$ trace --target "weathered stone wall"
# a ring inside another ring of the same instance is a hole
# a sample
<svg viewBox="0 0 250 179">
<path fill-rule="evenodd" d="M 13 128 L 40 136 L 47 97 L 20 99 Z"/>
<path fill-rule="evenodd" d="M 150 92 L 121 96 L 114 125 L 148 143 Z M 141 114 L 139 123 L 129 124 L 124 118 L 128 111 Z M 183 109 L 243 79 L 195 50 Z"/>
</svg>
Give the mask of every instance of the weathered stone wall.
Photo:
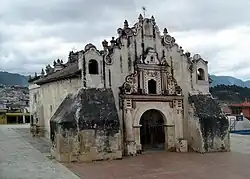
<svg viewBox="0 0 250 179">
<path fill-rule="evenodd" d="M 40 86 L 35 84 L 29 84 L 28 89 L 29 87 L 29 98 L 30 112 L 31 114 L 35 112 L 36 110 L 37 104 L 41 103 L 40 94 Z M 37 99 L 35 99 L 35 94 L 36 96 Z"/>
<path fill-rule="evenodd" d="M 75 79 L 71 79 L 58 81 L 50 83 L 45 84 L 40 86 L 41 102 L 43 110 L 44 124 L 43 124 L 45 128 L 45 134 L 48 138 L 49 136 L 50 127 L 50 123 L 49 121 L 56 110 L 61 103 L 68 94 L 76 92 L 80 87 L 81 89 L 81 80 L 76 78 Z"/>
<path fill-rule="evenodd" d="M 193 95 L 189 97 L 190 108 L 189 109 L 189 129 L 190 135 L 192 139 L 190 142 L 190 147 L 194 150 L 200 152 L 226 151 L 230 151 L 229 134 L 229 122 L 225 115 L 223 114 L 219 105 L 210 95 L 205 95 L 199 94 L 201 95 Z"/>
<path fill-rule="evenodd" d="M 82 69 L 82 78 L 83 86 L 94 88 L 101 88 L 105 86 L 107 88 L 112 88 L 114 94 L 117 110 L 119 111 L 119 88 L 124 83 L 126 76 L 134 72 L 135 63 L 141 60 L 140 58 L 144 56 L 147 48 L 153 48 L 157 53 L 158 60 L 166 60 L 166 61 L 172 70 L 174 78 L 177 80 L 178 85 L 182 88 L 184 96 L 183 102 L 184 106 L 183 131 L 184 138 L 189 138 L 188 117 L 188 95 L 191 90 L 195 90 L 204 93 L 209 93 L 208 72 L 207 64 L 203 59 L 193 62 L 190 53 L 184 52 L 184 49 L 176 43 L 175 39 L 164 29 L 163 35 L 161 34 L 154 18 L 145 18 L 140 16 L 138 22 L 133 26 L 126 21 L 124 23 L 124 27 L 118 29 L 119 38 L 111 40 L 111 43 L 109 47 L 104 44 L 109 42 L 103 42 L 104 54 L 102 54 L 97 50 L 95 46 L 91 44 L 87 44 L 83 52 L 80 53 L 79 58 L 79 68 Z M 91 59 L 98 61 L 99 74 L 94 75 L 89 74 L 88 64 Z M 197 68 L 202 68 L 205 73 L 205 81 L 197 81 Z M 119 112 L 121 129 L 123 129 L 122 122 L 122 112 Z M 167 40 L 167 44 L 162 42 Z M 122 30 L 126 30 L 127 31 L 122 33 Z M 87 82 L 85 85 L 83 81 Z M 102 60 L 104 55 L 104 61 Z"/>
<path fill-rule="evenodd" d="M 65 162 L 79 161 L 82 162 L 101 160 L 115 159 L 122 158 L 121 143 L 121 137 L 119 132 L 113 136 L 108 136 L 104 134 L 104 131 L 98 130 L 83 130 L 71 136 L 69 131 L 69 136 L 64 136 L 61 134 L 56 134 L 55 139 L 55 147 L 51 149 L 52 154 L 58 161 Z"/>
<path fill-rule="evenodd" d="M 34 119 L 34 121 L 32 122 L 36 123 L 36 118 L 40 119 L 40 113 L 41 101 L 40 86 L 36 84 L 30 83 L 28 89 L 29 87 L 29 106 L 30 114 L 33 115 Z M 42 119 L 38 121 L 40 123 L 41 121 L 43 125 L 43 119 Z"/>
<path fill-rule="evenodd" d="M 117 111 L 115 106 L 113 94 L 111 89 L 80 89 L 77 93 L 68 95 L 55 112 L 50 122 L 51 124 L 51 139 L 53 144 L 52 153 L 58 161 L 87 161 L 111 159 L 122 158 L 121 140 L 120 125 Z"/>
<path fill-rule="evenodd" d="M 202 59 L 196 62 L 192 62 L 192 57 L 191 59 L 190 53 L 185 53 L 183 48 L 176 43 L 173 39 L 167 43 L 170 43 L 167 45 L 163 45 L 163 39 L 168 38 L 172 38 L 165 28 L 162 37 L 159 30 L 159 29 L 154 18 L 147 18 L 139 17 L 139 21 L 132 27 L 125 20 L 123 29 L 127 29 L 127 36 L 123 34 L 118 32 L 120 37 L 118 41 L 123 45 L 112 47 L 111 64 L 105 64 L 105 73 L 106 87 L 111 87 L 114 93 L 115 97 L 116 104 L 118 110 L 119 98 L 119 88 L 124 82 L 126 76 L 134 72 L 134 64 L 142 59 L 139 59 L 144 56 L 147 48 L 154 48 L 157 54 L 159 60 L 165 59 L 170 67 L 168 68 L 173 68 L 173 75 L 176 80 L 178 85 L 182 88 L 184 96 L 183 102 L 184 104 L 183 132 L 184 138 L 188 138 L 188 95 L 191 90 L 195 90 L 199 91 L 203 93 L 209 93 L 208 72 L 207 64 Z M 202 68 L 205 73 L 205 77 L 206 77 L 204 81 L 197 81 L 197 68 Z M 136 28 L 135 33 L 128 33 L 130 28 Z"/>
<path fill-rule="evenodd" d="M 172 38 L 165 28 L 162 36 L 154 18 L 144 18 L 140 16 L 139 21 L 132 28 L 125 20 L 123 28 L 118 29 L 119 39 L 112 39 L 109 47 L 106 40 L 103 44 L 104 50 L 102 51 L 97 50 L 95 46 L 91 44 L 87 44 L 84 50 L 78 54 L 78 67 L 82 70 L 81 79 L 76 79 L 66 80 L 45 84 L 41 86 L 41 95 L 43 107 L 44 125 L 48 132 L 49 130 L 49 120 L 66 96 L 70 93 L 75 93 L 80 87 L 93 88 L 111 88 L 113 92 L 114 100 L 116 108 L 119 113 L 118 115 L 120 119 L 120 132 L 121 138 L 124 138 L 123 133 L 123 124 L 122 111 L 119 107 L 119 89 L 123 84 L 128 75 L 135 72 L 135 63 L 143 59 L 141 57 L 145 56 L 147 48 L 153 48 L 157 54 L 158 60 L 168 64 L 168 72 L 172 74 L 181 88 L 184 96 L 183 101 L 183 114 L 182 121 L 178 120 L 178 125 L 175 125 L 176 131 L 179 137 L 192 141 L 192 136 L 196 136 L 196 131 L 195 126 L 200 129 L 200 123 L 197 124 L 191 121 L 197 121 L 193 114 L 190 115 L 188 97 L 190 91 L 196 91 L 205 94 L 209 93 L 208 76 L 208 72 L 207 63 L 201 59 L 196 61 L 191 58 L 189 53 L 185 53 L 182 47 L 178 45 L 173 37 Z M 88 65 L 91 60 L 96 60 L 98 64 L 98 74 L 90 74 Z M 205 73 L 205 80 L 201 81 L 197 81 L 197 68 L 202 68 Z M 80 135 L 78 133 L 69 135 L 73 138 Z M 196 138 L 194 143 L 204 140 Z M 201 146 L 204 144 L 196 144 Z M 81 123 L 75 123 L 79 125 Z"/>
</svg>

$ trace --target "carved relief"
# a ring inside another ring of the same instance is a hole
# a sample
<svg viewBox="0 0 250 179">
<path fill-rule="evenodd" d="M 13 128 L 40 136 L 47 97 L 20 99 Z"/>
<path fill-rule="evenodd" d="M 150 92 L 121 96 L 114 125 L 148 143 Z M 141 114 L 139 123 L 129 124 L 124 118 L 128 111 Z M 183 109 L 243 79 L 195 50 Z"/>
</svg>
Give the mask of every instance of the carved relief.
<svg viewBox="0 0 250 179">
<path fill-rule="evenodd" d="M 135 73 L 133 73 L 127 76 L 123 85 L 120 89 L 122 94 L 131 94 L 138 93 L 138 85 L 136 77 L 138 76 L 138 72 L 136 70 Z"/>
<path fill-rule="evenodd" d="M 148 94 L 169 95 L 182 95 L 182 90 L 174 78 L 173 70 L 169 69 L 173 66 L 168 58 L 172 58 L 166 56 L 165 53 L 167 49 L 165 48 L 160 52 L 160 59 L 156 49 L 156 45 L 154 48 L 150 46 L 145 46 L 142 54 L 135 57 L 136 65 L 141 66 L 139 70 L 143 72 L 141 77 L 142 83 L 140 87 L 143 90 L 139 92 L 138 87 L 138 76 L 139 72 L 136 71 L 132 74 L 127 76 L 124 83 L 120 88 L 122 94 L 140 94 L 144 93 Z M 160 35 L 158 26 L 156 24 L 154 17 L 148 18 L 144 18 L 141 14 L 138 21 L 133 27 L 129 27 L 128 23 L 125 19 L 124 23 L 124 27 L 117 29 L 120 41 L 123 41 L 123 38 L 127 38 L 128 44 L 128 68 L 132 71 L 130 64 L 133 64 L 129 61 L 132 60 L 131 56 L 134 56 L 136 52 L 136 43 L 128 42 L 132 35 L 133 36 L 141 35 L 142 31 L 145 38 L 150 38 L 151 36 L 155 39 L 157 34 L 161 39 L 164 47 L 171 48 L 175 45 L 177 45 L 174 38 L 169 35 L 166 28 L 164 30 L 163 36 Z M 106 47 L 105 63 L 111 65 L 113 62 L 111 55 L 114 52 L 108 47 Z M 147 64 L 150 66 L 144 68 L 142 64 Z M 161 79 L 166 77 L 168 79 Z M 167 68 L 163 68 L 164 65 Z"/>
<path fill-rule="evenodd" d="M 172 48 L 175 44 L 175 38 L 169 35 L 167 30 L 165 27 L 163 33 L 164 34 L 162 38 L 162 44 L 168 48 Z"/>
<path fill-rule="evenodd" d="M 168 85 L 168 94 L 170 95 L 174 95 L 175 93 L 175 87 L 171 81 Z"/>
<path fill-rule="evenodd" d="M 113 52 L 114 48 L 113 50 L 114 46 L 110 47 L 112 46 L 108 46 L 108 43 L 105 39 L 102 43 L 104 49 L 103 53 L 104 57 L 104 60 L 107 65 L 111 65 L 113 64 L 113 60 L 112 56 Z"/>
<path fill-rule="evenodd" d="M 174 79 L 172 75 L 168 75 L 168 81 L 167 79 L 168 83 L 167 88 L 169 96 L 170 95 L 176 95 L 180 96 L 182 95 L 182 91 L 181 87 L 177 84 L 176 80 Z"/>
<path fill-rule="evenodd" d="M 181 114 L 183 110 L 183 101 L 181 100 L 174 100 L 173 103 L 173 105 L 175 109 L 177 114 Z"/>
<path fill-rule="evenodd" d="M 173 101 L 174 105 L 174 108 L 180 110 L 184 109 L 183 108 L 183 104 L 182 100 L 175 100 Z"/>
<path fill-rule="evenodd" d="M 125 100 L 124 101 L 124 108 L 127 109 L 132 109 L 132 100 L 131 99 L 127 99 Z"/>
<path fill-rule="evenodd" d="M 134 27 L 133 29 L 132 27 L 132 30 L 135 36 L 138 35 L 139 31 L 140 32 L 142 28 L 142 24 L 140 23 L 136 23 Z"/>
<path fill-rule="evenodd" d="M 174 95 L 181 96 L 182 94 L 182 90 L 180 86 L 178 85 L 176 81 L 170 73 L 165 72 L 167 77 L 167 84 L 166 88 L 167 93 L 163 92 L 165 91 L 162 86 L 162 79 L 161 71 L 151 70 L 145 70 L 144 73 L 143 80 L 143 84 L 142 88 L 144 89 L 145 93 L 145 94 L 149 94 L 149 81 L 152 80 L 154 81 L 156 86 L 155 93 L 151 93 L 153 94 L 164 95 L 162 94 L 169 95 Z M 136 72 L 127 76 L 124 83 L 122 87 L 120 87 L 121 93 L 122 94 L 139 94 L 138 87 L 138 76 L 139 72 L 137 70 Z"/>
<path fill-rule="evenodd" d="M 157 71 L 149 70 L 145 72 L 144 75 L 144 85 L 145 93 L 147 94 L 149 93 L 148 88 L 148 81 L 152 79 L 156 81 L 156 91 L 157 89 L 156 93 L 158 94 L 161 94 L 162 90 L 161 89 L 161 78 L 160 71 Z"/>
<path fill-rule="evenodd" d="M 160 64 L 160 62 L 158 58 L 157 54 L 153 48 L 149 47 L 150 48 L 147 48 L 146 52 L 146 56 L 144 60 L 144 63 L 147 64 Z"/>
<path fill-rule="evenodd" d="M 109 53 L 108 51 L 104 58 L 105 63 L 108 65 L 112 65 L 113 63 L 113 59 Z"/>
</svg>

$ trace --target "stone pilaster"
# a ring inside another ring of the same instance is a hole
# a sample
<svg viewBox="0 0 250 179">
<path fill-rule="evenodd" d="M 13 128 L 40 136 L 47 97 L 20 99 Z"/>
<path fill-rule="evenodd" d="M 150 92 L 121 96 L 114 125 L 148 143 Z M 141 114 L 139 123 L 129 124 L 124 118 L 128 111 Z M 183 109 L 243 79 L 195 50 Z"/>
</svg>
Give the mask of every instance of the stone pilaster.
<svg viewBox="0 0 250 179">
<path fill-rule="evenodd" d="M 129 141 L 134 141 L 133 131 L 132 122 L 132 118 L 131 109 L 125 109 L 125 117 L 126 133 L 126 140 Z"/>
<path fill-rule="evenodd" d="M 179 152 L 187 152 L 188 150 L 187 140 L 184 139 L 183 126 L 183 121 L 184 123 L 183 116 L 183 101 L 181 100 L 176 100 L 175 102 L 174 100 L 175 112 L 175 118 L 176 138 L 176 151 Z"/>
<path fill-rule="evenodd" d="M 125 109 L 124 111 L 125 113 L 124 118 L 125 116 L 124 122 L 125 120 L 126 136 L 126 147 L 127 155 L 135 155 L 136 153 L 136 146 L 134 134 L 133 127 L 132 110 L 132 100 L 126 100 L 124 101 L 125 105 L 124 104 Z"/>
<path fill-rule="evenodd" d="M 137 125 L 139 126 L 134 126 L 134 134 L 135 138 L 136 148 L 137 152 L 139 152 L 140 153 L 142 149 L 140 137 L 140 131 L 141 125 Z"/>
<path fill-rule="evenodd" d="M 171 151 L 175 151 L 175 146 L 176 142 L 175 137 L 175 126 L 173 125 L 169 125 L 165 126 L 165 132 L 166 136 L 165 137 L 167 142 L 167 146 L 165 146 L 166 150 Z"/>
<path fill-rule="evenodd" d="M 182 107 L 183 105 L 182 100 L 176 100 L 175 102 L 174 100 L 174 104 L 175 118 L 175 130 L 176 138 L 177 140 L 182 139 L 183 139 L 183 107 Z"/>
</svg>

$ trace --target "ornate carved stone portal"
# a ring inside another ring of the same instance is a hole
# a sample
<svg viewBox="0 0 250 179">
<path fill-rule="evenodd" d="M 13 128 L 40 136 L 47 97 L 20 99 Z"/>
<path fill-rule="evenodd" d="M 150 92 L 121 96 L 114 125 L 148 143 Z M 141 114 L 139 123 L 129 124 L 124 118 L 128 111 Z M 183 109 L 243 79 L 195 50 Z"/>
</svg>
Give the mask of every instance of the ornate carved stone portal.
<svg viewBox="0 0 250 179">
<path fill-rule="evenodd" d="M 135 72 L 130 74 L 125 78 L 125 81 L 120 89 L 120 99 L 122 102 L 120 106 L 123 112 L 123 118 L 125 126 L 124 128 L 125 132 L 125 150 L 127 155 L 135 155 L 149 149 L 176 150 L 175 139 L 177 137 L 182 138 L 183 136 L 182 128 L 183 112 L 183 99 L 182 90 L 174 78 L 167 62 L 163 63 L 161 62 L 166 59 L 164 57 L 161 61 L 153 47 L 149 47 L 141 56 L 141 60 L 135 64 Z M 171 109 L 171 104 L 174 104 Z"/>
</svg>

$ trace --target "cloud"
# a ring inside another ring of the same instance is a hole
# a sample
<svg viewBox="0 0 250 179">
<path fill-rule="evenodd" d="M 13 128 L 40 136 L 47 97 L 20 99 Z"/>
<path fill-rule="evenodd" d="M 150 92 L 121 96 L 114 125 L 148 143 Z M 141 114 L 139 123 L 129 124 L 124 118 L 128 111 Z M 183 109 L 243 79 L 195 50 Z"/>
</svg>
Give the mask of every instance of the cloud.
<svg viewBox="0 0 250 179">
<path fill-rule="evenodd" d="M 210 73 L 221 75 L 232 75 L 244 79 L 248 79 L 250 75 L 250 62 L 248 62 L 248 48 L 250 44 L 250 26 L 249 22 L 250 10 L 250 1 L 240 1 L 212 0 L 208 1 L 192 0 L 160 0 L 156 2 L 147 0 L 130 0 L 126 1 L 106 0 L 107 1 L 95 0 L 90 1 L 82 0 L 45 0 L 41 1 L 21 0 L 2 0 L 0 8 L 0 59 L 1 61 L 0 70 L 15 72 L 26 74 L 30 73 L 39 72 L 47 63 L 51 63 L 54 59 L 61 58 L 67 60 L 68 53 L 73 47 L 79 50 L 84 48 L 86 43 L 93 42 L 99 47 L 103 38 L 109 40 L 112 36 L 116 36 L 116 32 L 117 28 L 122 27 L 125 19 L 127 19 L 131 25 L 137 20 L 138 14 L 142 12 L 141 6 L 147 6 L 146 16 L 151 16 L 153 14 L 160 29 L 167 27 L 171 35 L 175 36 L 178 44 L 188 51 L 201 54 L 205 59 L 209 61 L 209 67 Z"/>
</svg>

